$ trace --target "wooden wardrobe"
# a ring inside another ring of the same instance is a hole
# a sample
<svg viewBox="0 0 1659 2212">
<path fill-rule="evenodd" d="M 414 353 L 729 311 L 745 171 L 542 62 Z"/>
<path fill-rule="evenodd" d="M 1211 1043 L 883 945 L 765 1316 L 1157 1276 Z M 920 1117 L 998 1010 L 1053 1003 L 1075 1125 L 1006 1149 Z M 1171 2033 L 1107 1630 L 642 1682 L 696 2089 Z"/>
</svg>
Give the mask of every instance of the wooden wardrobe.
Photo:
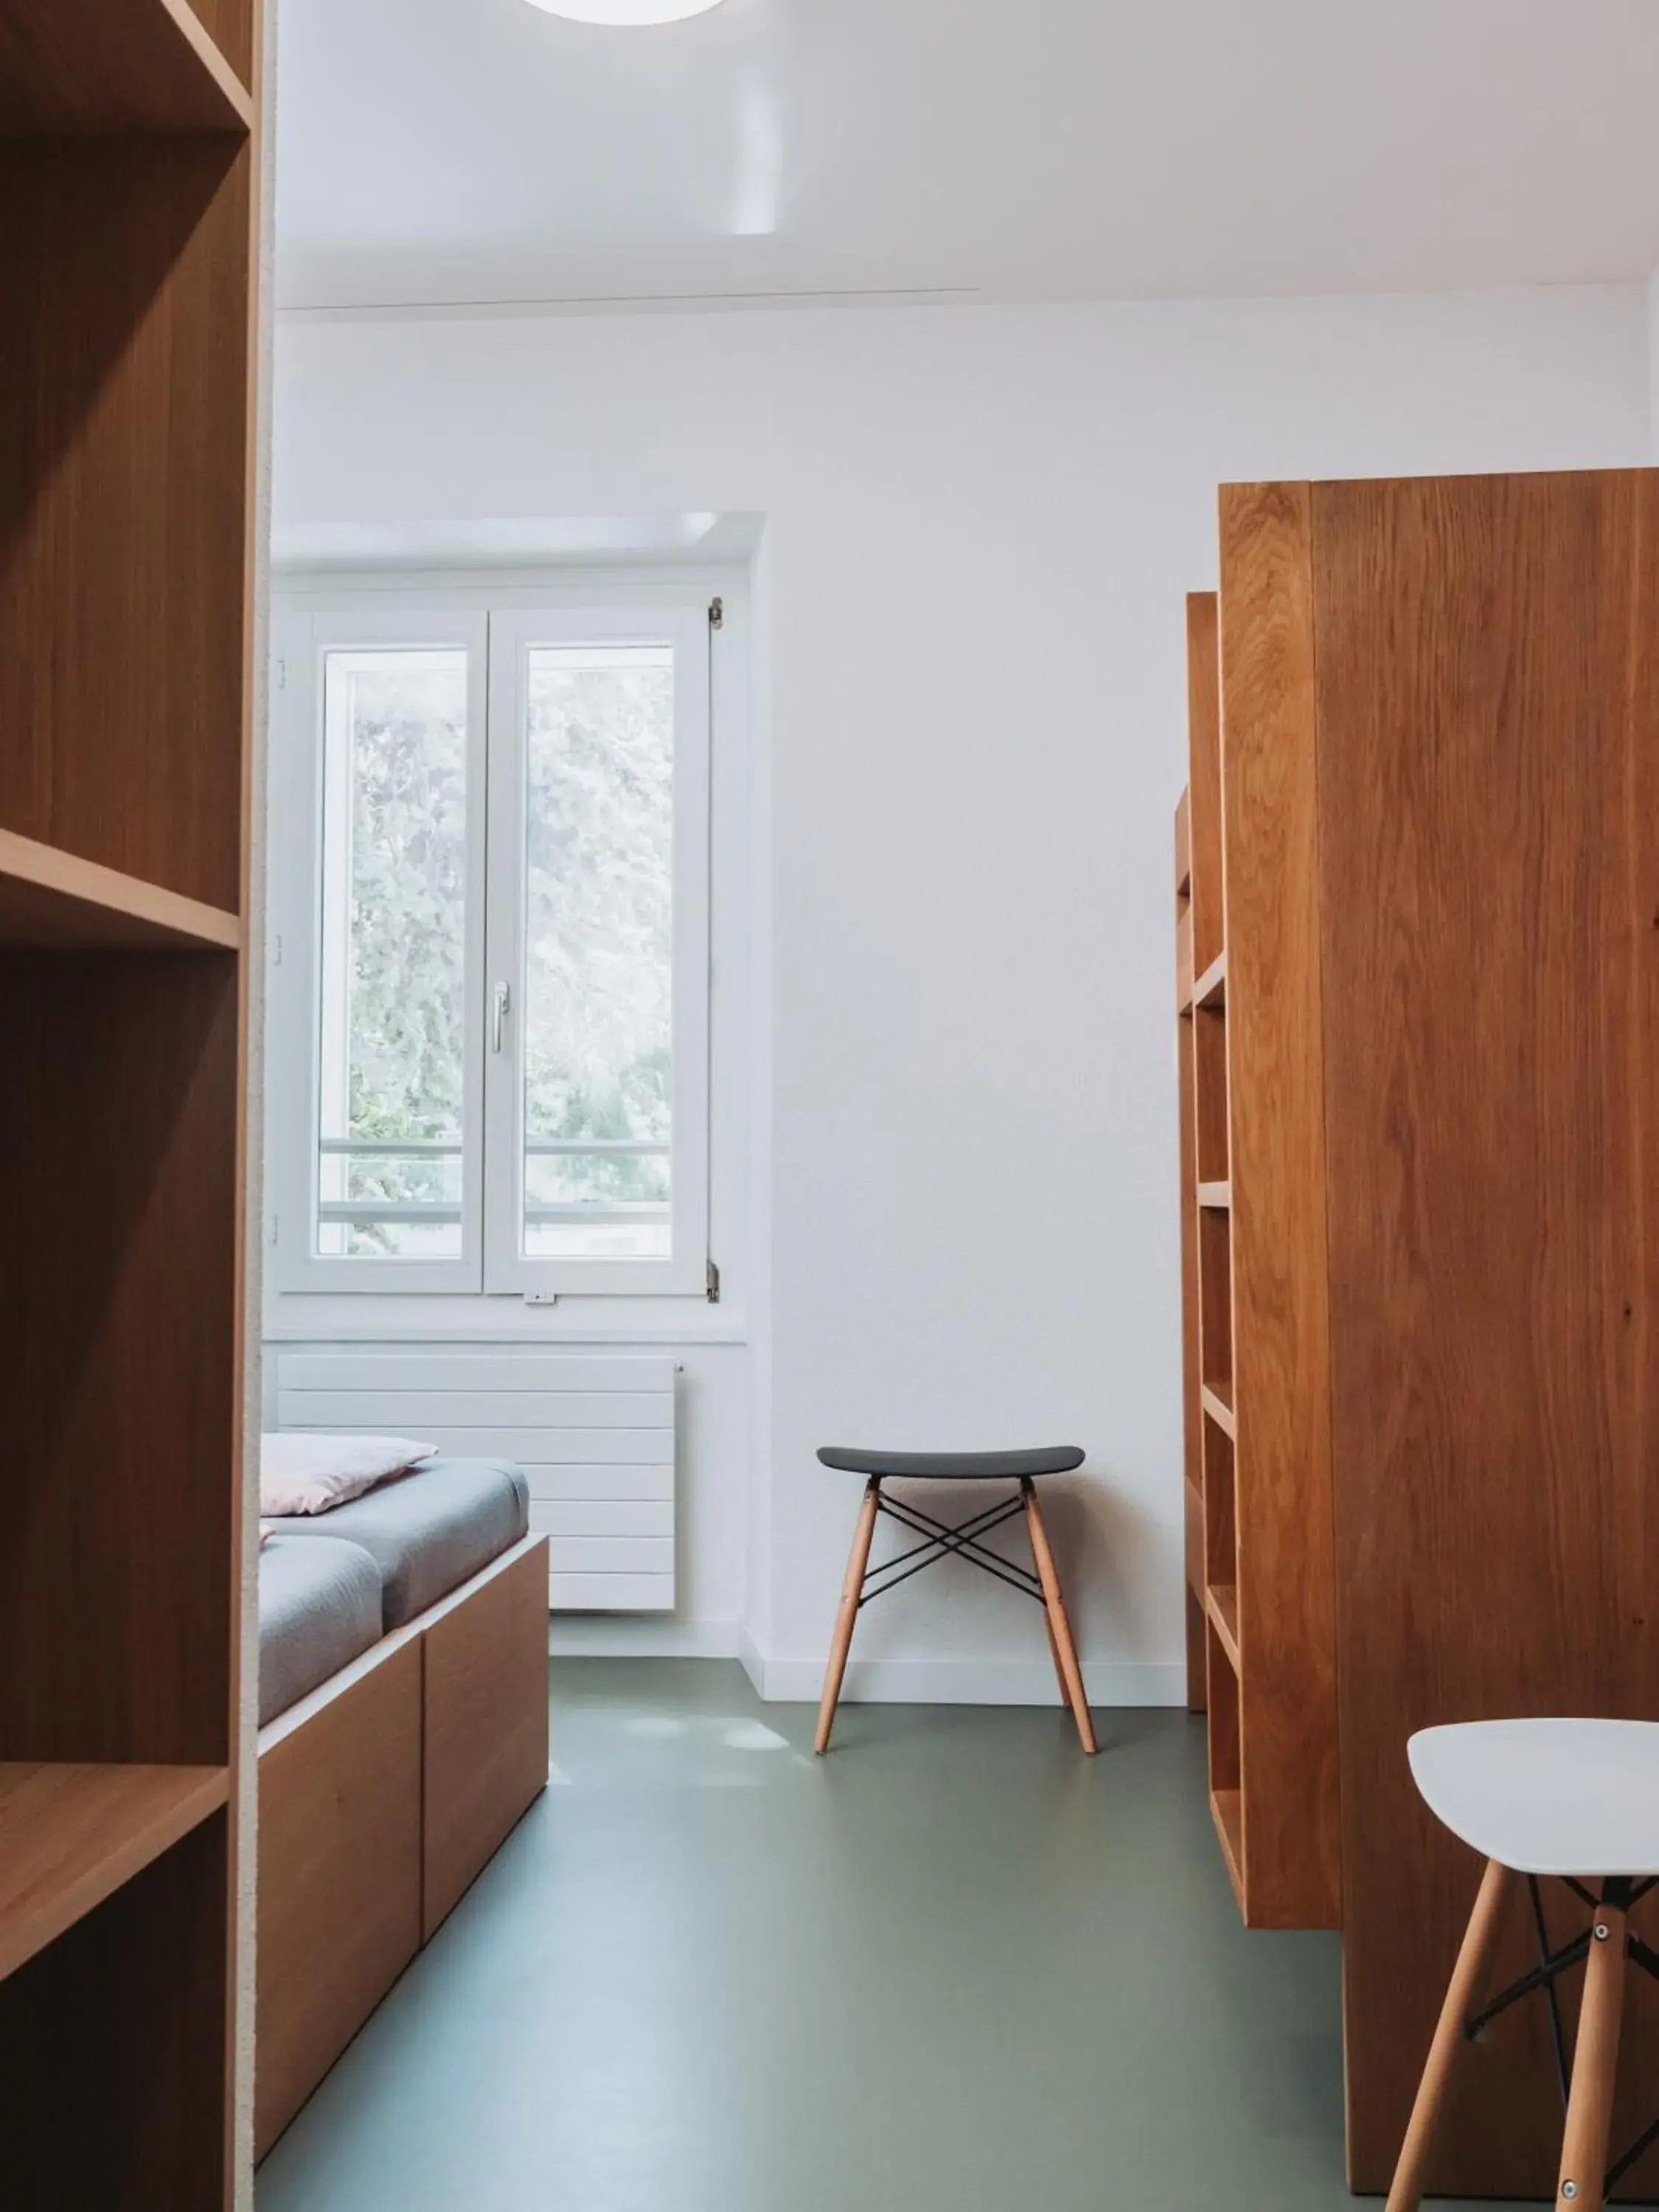
<svg viewBox="0 0 1659 2212">
<path fill-rule="evenodd" d="M 206 2212 L 230 2203 L 233 2168 L 240 1684 L 244 1073 L 254 331 L 258 258 L 258 0 L 0 0 L 0 2198 L 11 2212 Z"/>
<path fill-rule="evenodd" d="M 1177 823 L 1192 1703 L 1207 1706 L 1212 1797 L 1224 1856 L 1249 1925 L 1343 1929 L 1350 2179 L 1363 2191 L 1386 2189 L 1480 1868 L 1417 1800 L 1405 1760 L 1407 1735 L 1431 1723 L 1545 1712 L 1659 1718 L 1659 471 L 1239 486 L 1220 494 L 1220 591 L 1188 602 L 1192 779 Z M 1561 2108 L 1542 2002 L 1517 2008 L 1462 2053 L 1435 2189 L 1462 2195 L 1553 2197 Z M 1659 1988 L 1632 1977 L 1620 2134 L 1646 2122 L 1659 2056 Z M 1522 1889 L 1498 1980 L 1533 1964 L 1534 1936 Z M 1565 1939 L 1583 1915 L 1557 1884 L 1544 1886 L 1553 1934 Z M 1659 2194 L 1659 2148 L 1619 2193 Z"/>
</svg>

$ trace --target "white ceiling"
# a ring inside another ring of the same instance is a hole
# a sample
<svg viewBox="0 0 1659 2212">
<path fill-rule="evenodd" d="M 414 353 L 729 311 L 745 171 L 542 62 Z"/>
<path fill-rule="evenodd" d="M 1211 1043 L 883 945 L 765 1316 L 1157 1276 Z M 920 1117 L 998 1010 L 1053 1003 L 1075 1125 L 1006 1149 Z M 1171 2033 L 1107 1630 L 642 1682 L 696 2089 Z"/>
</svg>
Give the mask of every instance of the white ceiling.
<svg viewBox="0 0 1659 2212">
<path fill-rule="evenodd" d="M 1659 0 L 741 0 L 659 30 L 606 30 L 564 22 L 518 0 L 280 0 L 278 298 L 289 307 L 933 290 L 1021 299 L 1411 289 L 1631 276 L 1659 265 Z"/>
</svg>

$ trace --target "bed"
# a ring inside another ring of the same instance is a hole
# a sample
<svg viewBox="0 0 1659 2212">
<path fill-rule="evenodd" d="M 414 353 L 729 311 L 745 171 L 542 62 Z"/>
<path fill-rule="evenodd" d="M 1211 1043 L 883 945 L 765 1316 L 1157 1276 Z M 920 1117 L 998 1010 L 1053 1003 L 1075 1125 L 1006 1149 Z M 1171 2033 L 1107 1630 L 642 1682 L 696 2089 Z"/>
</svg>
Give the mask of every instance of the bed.
<svg viewBox="0 0 1659 2212">
<path fill-rule="evenodd" d="M 403 1627 L 528 1533 L 529 1487 L 523 1471 L 504 1462 L 439 1457 L 422 1461 L 410 1472 L 322 1515 L 277 1517 L 262 1524 L 277 1539 L 324 1543 L 346 1540 L 368 1553 L 380 1571 L 384 1630 Z"/>
<path fill-rule="evenodd" d="M 518 1468 L 491 1462 L 435 1459 L 326 1515 L 270 1520 L 259 1566 L 260 1687 L 256 2152 L 262 2156 L 545 1785 L 547 1775 L 547 1538 L 527 1534 L 527 1485 Z"/>
</svg>

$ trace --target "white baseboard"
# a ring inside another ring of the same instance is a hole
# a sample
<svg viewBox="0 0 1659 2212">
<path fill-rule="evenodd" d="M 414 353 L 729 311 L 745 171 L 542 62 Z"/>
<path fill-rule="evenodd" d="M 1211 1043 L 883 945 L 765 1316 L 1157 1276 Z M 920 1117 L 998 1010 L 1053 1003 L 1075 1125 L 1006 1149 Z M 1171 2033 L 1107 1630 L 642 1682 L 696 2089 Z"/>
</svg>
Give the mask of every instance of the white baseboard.
<svg viewBox="0 0 1659 2212">
<path fill-rule="evenodd" d="M 842 1693 L 845 1700 L 907 1704 L 1045 1705 L 1055 1703 L 1058 1694 L 1053 1667 L 1046 1662 L 903 1659 L 860 1661 L 850 1660 Z M 1085 1685 L 1091 1704 L 1103 1708 L 1131 1706 L 1185 1706 L 1188 1680 L 1184 1662 L 1084 1662 Z M 824 1663 L 822 1658 L 764 1658 L 745 1635 L 738 1654 L 762 1698 L 770 1702 L 816 1703 L 821 1692 Z"/>
<path fill-rule="evenodd" d="M 741 1656 L 740 1625 L 735 1621 L 687 1621 L 641 1615 L 552 1615 L 550 1620 L 550 1654 L 558 1656 L 730 1658 Z"/>
<path fill-rule="evenodd" d="M 550 1620 L 550 1651 L 562 1656 L 737 1658 L 758 1695 L 765 1701 L 815 1704 L 821 1694 L 824 1662 L 822 1657 L 768 1658 L 741 1622 L 662 1620 L 644 1616 L 554 1615 Z M 946 1659 L 861 1660 L 854 1656 L 848 1667 L 842 1698 L 852 1702 L 1042 1706 L 1054 1704 L 1058 1694 L 1052 1667 L 1045 1661 Z M 1188 1685 L 1184 1662 L 1084 1662 L 1084 1674 L 1090 1702 L 1101 1707 L 1184 1706 Z"/>
<path fill-rule="evenodd" d="M 746 1625 L 740 1628 L 738 1656 L 751 1685 L 758 1695 L 764 1700 L 768 1695 L 765 1685 L 767 1663 Z"/>
</svg>

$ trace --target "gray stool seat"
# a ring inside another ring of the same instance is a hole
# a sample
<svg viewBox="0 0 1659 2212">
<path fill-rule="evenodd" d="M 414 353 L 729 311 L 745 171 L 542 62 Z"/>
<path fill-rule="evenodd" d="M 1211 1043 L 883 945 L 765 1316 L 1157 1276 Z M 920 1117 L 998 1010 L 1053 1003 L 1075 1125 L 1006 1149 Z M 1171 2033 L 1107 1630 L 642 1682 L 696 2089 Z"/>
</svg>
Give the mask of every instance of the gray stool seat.
<svg viewBox="0 0 1659 2212">
<path fill-rule="evenodd" d="M 1085 1451 L 1073 1445 L 1029 1449 L 952 1454 L 888 1452 L 837 1447 L 819 1448 L 817 1457 L 826 1467 L 872 1477 L 962 1480 L 1024 1479 L 1075 1470 L 1085 1462 Z"/>
<path fill-rule="evenodd" d="M 864 1606 L 927 1568 L 950 1559 L 969 1564 L 1038 1601 L 1045 1609 L 1050 1648 L 1063 1702 L 1070 1707 L 1085 1753 L 1093 1755 L 1097 1747 L 1079 1664 L 1034 1484 L 1036 1477 L 1076 1470 L 1085 1462 L 1085 1450 L 1070 1445 L 1020 1450 L 946 1453 L 890 1452 L 842 1447 L 820 1447 L 816 1456 L 826 1467 L 866 1477 L 865 1492 L 845 1578 L 821 1700 L 814 1748 L 821 1755 L 829 1747 L 857 1613 Z M 884 1492 L 884 1480 L 914 1479 L 951 1482 L 986 1480 L 1013 1484 L 1016 1488 L 952 1527 L 937 1519 L 914 1498 Z M 992 1532 L 1020 1516 L 1027 1523 L 1033 1562 L 1030 1570 L 983 1541 Z M 885 1516 L 922 1540 L 871 1568 L 871 1548 L 877 1520 Z"/>
</svg>

